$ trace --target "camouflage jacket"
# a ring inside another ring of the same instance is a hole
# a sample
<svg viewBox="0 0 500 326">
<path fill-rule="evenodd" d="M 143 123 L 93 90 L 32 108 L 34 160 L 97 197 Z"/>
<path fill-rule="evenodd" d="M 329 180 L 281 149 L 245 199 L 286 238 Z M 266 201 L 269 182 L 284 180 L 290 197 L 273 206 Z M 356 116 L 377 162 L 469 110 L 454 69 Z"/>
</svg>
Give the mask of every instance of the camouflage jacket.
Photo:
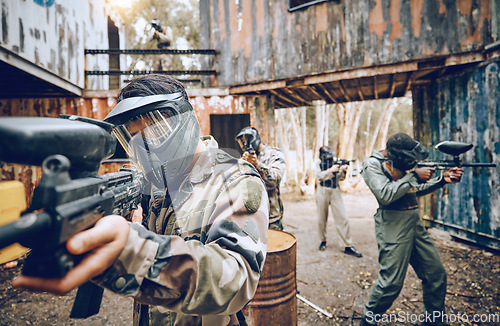
<svg viewBox="0 0 500 326">
<path fill-rule="evenodd" d="M 257 158 L 257 168 L 265 184 L 269 199 L 269 223 L 277 222 L 283 218 L 283 205 L 280 193 L 280 184 L 286 169 L 285 159 L 283 153 L 277 148 L 263 145 L 263 149 L 260 152 Z"/>
<path fill-rule="evenodd" d="M 181 185 L 179 191 L 154 192 L 146 228 L 137 223 L 132 223 L 127 244 L 114 265 L 95 281 L 111 291 L 133 297 L 137 303 L 134 312 L 134 325 L 239 325 L 236 315 L 254 295 L 266 256 L 268 216 L 268 200 L 264 186 L 255 169 L 246 161 L 235 159 L 218 148 L 212 137 L 207 148 L 197 160 L 189 175 Z"/>
</svg>

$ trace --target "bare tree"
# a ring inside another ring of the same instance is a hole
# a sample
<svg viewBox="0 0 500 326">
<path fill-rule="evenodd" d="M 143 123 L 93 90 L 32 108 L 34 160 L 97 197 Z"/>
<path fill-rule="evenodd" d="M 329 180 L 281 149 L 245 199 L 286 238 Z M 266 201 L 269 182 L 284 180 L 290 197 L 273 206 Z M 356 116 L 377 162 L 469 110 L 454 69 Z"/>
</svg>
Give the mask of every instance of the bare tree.
<svg viewBox="0 0 500 326">
<path fill-rule="evenodd" d="M 290 157 L 289 130 L 290 124 L 286 124 L 285 109 L 279 109 L 275 111 L 276 113 L 278 124 L 278 134 L 280 139 L 281 145 L 285 159 L 286 165 L 286 175 L 287 183 L 290 185 L 296 184 L 296 177 L 295 170 L 292 169 Z"/>
<path fill-rule="evenodd" d="M 372 134 L 368 134 L 368 140 L 365 152 L 366 156 L 368 156 L 372 154 L 375 147 L 380 149 L 386 146 L 385 144 L 390 121 L 393 113 L 396 107 L 398 102 L 398 98 L 392 98 L 394 99 L 387 100 L 384 107 L 382 112 L 378 119 L 377 124 Z"/>
<path fill-rule="evenodd" d="M 358 131 L 360 118 L 364 108 L 364 102 L 351 102 L 343 104 L 336 104 L 336 109 L 339 125 L 337 151 L 337 156 L 346 159 L 351 159 L 353 155 Z"/>
<path fill-rule="evenodd" d="M 390 122 L 395 109 L 406 99 L 404 98 L 394 98 L 388 101 L 387 108 L 382 116 L 383 118 L 381 122 L 381 125 L 375 146 L 372 150 L 376 148 L 380 149 L 384 148 L 387 140 L 387 135 L 389 127 Z"/>
<path fill-rule="evenodd" d="M 313 161 L 319 158 L 319 149 L 323 146 L 328 144 L 328 113 L 326 103 L 323 101 L 314 101 L 314 106 L 316 114 L 316 131 L 315 136 L 313 142 Z"/>
</svg>

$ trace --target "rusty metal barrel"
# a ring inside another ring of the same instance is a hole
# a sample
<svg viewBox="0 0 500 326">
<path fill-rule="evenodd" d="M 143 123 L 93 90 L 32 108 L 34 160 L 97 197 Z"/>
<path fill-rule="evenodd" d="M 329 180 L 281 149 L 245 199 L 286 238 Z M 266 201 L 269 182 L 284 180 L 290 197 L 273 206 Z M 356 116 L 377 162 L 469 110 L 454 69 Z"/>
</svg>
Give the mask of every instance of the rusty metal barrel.
<svg viewBox="0 0 500 326">
<path fill-rule="evenodd" d="M 249 326 L 273 325 L 274 326 L 297 326 L 297 305 L 296 294 L 297 290 L 296 277 L 296 240 L 294 236 L 286 232 L 270 229 L 268 233 L 268 244 L 266 260 L 258 285 L 255 296 L 247 305 L 243 311 L 247 322 Z"/>
</svg>

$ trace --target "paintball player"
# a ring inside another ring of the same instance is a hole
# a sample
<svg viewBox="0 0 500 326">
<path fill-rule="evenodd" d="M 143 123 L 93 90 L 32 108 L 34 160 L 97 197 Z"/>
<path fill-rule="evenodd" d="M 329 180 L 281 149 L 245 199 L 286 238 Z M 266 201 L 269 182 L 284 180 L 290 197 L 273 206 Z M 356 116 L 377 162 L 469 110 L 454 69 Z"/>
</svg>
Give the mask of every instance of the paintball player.
<svg viewBox="0 0 500 326">
<path fill-rule="evenodd" d="M 210 136 L 200 138 L 200 127 L 183 85 L 173 78 L 163 75 L 149 75 L 135 80 L 123 88 L 118 98 L 118 103 L 104 120 L 115 124 L 114 132 L 132 162 L 140 168 L 152 186 L 152 197 L 147 217 L 140 223 L 128 223 L 122 216 L 112 215 L 100 219 L 95 226 L 70 238 L 67 243 L 67 250 L 73 254 L 85 254 L 83 260 L 62 279 L 45 279 L 22 276 L 14 281 L 14 286 L 63 294 L 90 279 L 95 283 L 116 293 L 133 297 L 135 301 L 134 325 L 234 325 L 245 324 L 241 310 L 254 295 L 266 256 L 268 213 L 267 193 L 258 172 L 248 162 L 233 157 L 218 149 L 215 140 Z"/>
<path fill-rule="evenodd" d="M 286 168 L 284 156 L 279 149 L 265 145 L 261 141 L 259 133 L 255 128 L 249 126 L 242 129 L 235 138 L 243 152 L 242 159 L 252 164 L 259 172 L 266 187 L 269 199 L 269 229 L 283 230 L 283 204 L 280 193 L 280 184 Z"/>
<path fill-rule="evenodd" d="M 330 147 L 322 146 L 319 151 L 319 159 L 315 161 L 314 170 L 316 178 L 319 182 L 315 195 L 318 213 L 318 229 L 321 242 L 319 248 L 320 252 L 326 250 L 326 232 L 329 206 L 333 216 L 339 237 L 339 241 L 344 249 L 344 254 L 352 255 L 359 258 L 363 255 L 354 248 L 350 230 L 349 222 L 347 214 L 341 194 L 338 181 L 345 179 L 346 172 L 348 165 L 344 165 L 334 164 L 334 151 Z"/>
<path fill-rule="evenodd" d="M 374 217 L 376 237 L 378 243 L 380 271 L 377 279 L 374 283 L 370 298 L 365 305 L 361 325 L 374 325 L 398 297 L 402 288 L 409 263 L 413 267 L 417 275 L 422 281 L 424 307 L 426 316 L 445 314 L 446 273 L 435 246 L 420 220 L 417 197 L 427 194 L 449 183 L 455 183 L 461 180 L 463 169 L 456 167 L 447 170 L 441 176 L 430 179 L 436 169 L 428 167 L 416 167 L 417 161 L 428 158 L 428 150 L 405 133 L 398 133 L 388 139 L 385 150 L 374 151 L 373 155 L 365 160 L 362 169 L 362 176 L 379 203 L 379 207 Z M 434 320 L 429 324 L 440 325 L 442 320 Z"/>
</svg>

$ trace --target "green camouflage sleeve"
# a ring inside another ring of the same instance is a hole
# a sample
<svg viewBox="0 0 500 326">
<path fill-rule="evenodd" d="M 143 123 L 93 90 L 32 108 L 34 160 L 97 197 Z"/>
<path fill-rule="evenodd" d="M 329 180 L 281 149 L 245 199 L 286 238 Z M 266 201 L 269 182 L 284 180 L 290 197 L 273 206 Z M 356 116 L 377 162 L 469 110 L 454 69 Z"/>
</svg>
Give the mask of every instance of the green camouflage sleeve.
<svg viewBox="0 0 500 326">
<path fill-rule="evenodd" d="M 157 234 L 136 223 L 132 223 L 127 244 L 114 265 L 93 281 L 114 292 L 134 297 L 136 301 L 145 304 L 164 307 L 169 310 L 187 315 L 231 315 L 242 309 L 255 293 L 266 255 L 268 218 L 268 201 L 267 194 L 261 180 L 255 176 L 243 175 L 230 182 L 215 200 L 215 205 L 211 205 L 206 233 L 200 232 L 204 242 L 192 237 L 186 240 L 178 236 L 167 236 Z"/>
<path fill-rule="evenodd" d="M 259 172 L 266 186 L 266 189 L 274 189 L 278 187 L 284 174 L 286 169 L 286 165 L 283 153 L 279 150 L 274 148 L 268 147 L 262 158 L 259 157 L 258 165 L 257 169 Z"/>
</svg>

